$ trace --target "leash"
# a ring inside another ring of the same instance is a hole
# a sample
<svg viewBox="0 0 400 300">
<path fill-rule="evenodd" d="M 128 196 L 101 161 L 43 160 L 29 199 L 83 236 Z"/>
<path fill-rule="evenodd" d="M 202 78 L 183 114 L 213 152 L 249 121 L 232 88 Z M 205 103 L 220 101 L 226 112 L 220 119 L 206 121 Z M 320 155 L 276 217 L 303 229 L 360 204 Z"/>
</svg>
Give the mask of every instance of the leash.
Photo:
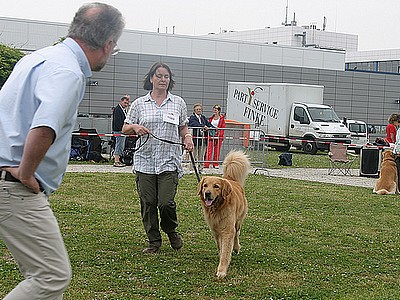
<svg viewBox="0 0 400 300">
<path fill-rule="evenodd" d="M 199 175 L 198 172 L 195 162 L 193 155 L 193 154 L 190 150 L 189 152 L 190 157 L 192 164 L 192 165 L 194 169 L 198 182 L 202 181 L 201 180 Z"/>
<path fill-rule="evenodd" d="M 195 171 L 196 177 L 199 183 L 201 180 L 196 166 L 192 151 L 188 151 L 194 171 Z M 184 147 L 185 145 L 185 144 L 177 142 L 175 142 L 168 140 L 160 138 L 151 133 L 149 133 L 148 136 L 150 136 L 150 135 L 154 138 L 160 141 L 171 144 L 179 145 Z M 145 142 L 147 142 L 148 138 L 147 138 Z"/>
</svg>

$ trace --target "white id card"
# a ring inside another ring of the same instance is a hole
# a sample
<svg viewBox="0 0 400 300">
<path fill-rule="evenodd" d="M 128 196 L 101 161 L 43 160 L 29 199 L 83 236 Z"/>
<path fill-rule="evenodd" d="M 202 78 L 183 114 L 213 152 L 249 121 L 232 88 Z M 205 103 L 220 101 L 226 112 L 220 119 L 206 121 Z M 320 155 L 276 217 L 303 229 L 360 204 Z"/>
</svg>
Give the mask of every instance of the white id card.
<svg viewBox="0 0 400 300">
<path fill-rule="evenodd" d="M 177 113 L 173 112 L 165 112 L 163 116 L 163 121 L 169 123 L 176 125 L 179 125 L 179 115 Z"/>
</svg>

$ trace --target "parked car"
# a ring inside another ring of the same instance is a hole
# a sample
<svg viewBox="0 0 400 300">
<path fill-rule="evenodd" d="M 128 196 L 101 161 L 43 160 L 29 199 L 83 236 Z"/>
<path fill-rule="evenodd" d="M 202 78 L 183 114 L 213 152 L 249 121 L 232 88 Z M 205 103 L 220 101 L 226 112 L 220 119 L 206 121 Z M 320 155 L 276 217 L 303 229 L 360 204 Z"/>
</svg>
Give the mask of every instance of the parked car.
<svg viewBox="0 0 400 300">
<path fill-rule="evenodd" d="M 360 153 L 361 149 L 365 144 L 369 143 L 369 136 L 368 127 L 366 123 L 362 121 L 356 120 L 344 120 L 344 123 L 348 128 L 351 134 L 351 143 L 348 149 L 352 149 L 358 154 Z"/>
</svg>

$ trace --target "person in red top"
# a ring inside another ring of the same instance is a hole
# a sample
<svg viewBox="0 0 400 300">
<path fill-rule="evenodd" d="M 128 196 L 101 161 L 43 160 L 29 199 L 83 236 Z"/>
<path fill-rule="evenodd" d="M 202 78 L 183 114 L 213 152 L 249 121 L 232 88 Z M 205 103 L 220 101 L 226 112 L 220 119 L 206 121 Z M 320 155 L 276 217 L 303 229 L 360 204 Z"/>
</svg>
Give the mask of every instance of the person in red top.
<svg viewBox="0 0 400 300">
<path fill-rule="evenodd" d="M 390 116 L 388 119 L 388 123 L 389 123 L 386 127 L 386 136 L 385 141 L 389 143 L 396 143 L 396 127 L 394 124 L 395 121 L 397 121 L 397 115 L 399 114 L 394 113 L 390 115 Z"/>
<path fill-rule="evenodd" d="M 224 117 L 221 113 L 221 107 L 218 105 L 213 105 L 213 115 L 208 119 L 211 124 L 215 127 L 215 130 L 211 128 L 208 132 L 208 141 L 207 148 L 206 157 L 204 165 L 205 168 L 209 168 L 211 161 L 215 169 L 219 167 L 220 152 L 222 144 L 224 137 L 224 129 L 226 126 Z"/>
</svg>

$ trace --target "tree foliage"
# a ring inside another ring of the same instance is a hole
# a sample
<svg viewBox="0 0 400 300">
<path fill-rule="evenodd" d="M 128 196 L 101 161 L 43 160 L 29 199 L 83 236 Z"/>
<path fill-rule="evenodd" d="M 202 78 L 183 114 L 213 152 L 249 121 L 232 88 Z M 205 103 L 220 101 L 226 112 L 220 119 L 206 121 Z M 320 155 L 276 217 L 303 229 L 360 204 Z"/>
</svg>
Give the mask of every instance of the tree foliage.
<svg viewBox="0 0 400 300">
<path fill-rule="evenodd" d="M 1 44 L 0 45 L 0 88 L 1 88 L 9 76 L 13 69 L 15 65 L 24 55 L 24 53 L 18 49 Z"/>
</svg>

